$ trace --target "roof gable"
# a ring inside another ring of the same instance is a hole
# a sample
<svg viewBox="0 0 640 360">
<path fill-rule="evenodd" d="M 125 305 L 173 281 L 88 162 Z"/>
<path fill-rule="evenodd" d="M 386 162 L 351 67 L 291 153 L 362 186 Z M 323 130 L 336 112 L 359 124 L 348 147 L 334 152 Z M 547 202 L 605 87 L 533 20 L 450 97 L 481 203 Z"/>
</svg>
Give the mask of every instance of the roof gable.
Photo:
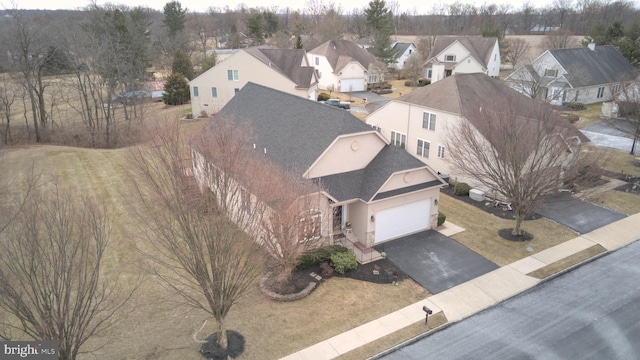
<svg viewBox="0 0 640 360">
<path fill-rule="evenodd" d="M 400 56 L 404 54 L 409 48 L 413 46 L 415 49 L 415 45 L 412 43 L 407 43 L 397 42 L 393 45 L 392 50 L 393 50 Z"/>
<path fill-rule="evenodd" d="M 266 65 L 285 76 L 295 83 L 297 88 L 308 88 L 316 82 L 314 75 L 315 69 L 311 66 L 306 66 L 302 65 L 306 62 L 306 52 L 301 49 L 279 49 L 257 48 L 247 48 L 245 51 Z"/>
<path fill-rule="evenodd" d="M 279 91 L 249 82 L 243 88 L 210 122 L 214 123 L 219 117 L 238 123 L 248 124 L 252 129 L 257 151 L 266 151 L 266 156 L 282 168 L 302 175 L 338 136 L 368 131 L 372 131 L 371 127 L 362 122 L 347 111 Z"/>
<path fill-rule="evenodd" d="M 331 40 L 322 44 L 309 52 L 326 57 L 334 72 L 341 70 L 347 64 L 353 60 L 361 64 L 364 68 L 368 70 L 375 64 L 376 60 L 374 56 L 351 41 L 343 40 Z"/>
<path fill-rule="evenodd" d="M 556 60 L 569 74 L 565 76 L 572 87 L 581 87 L 615 83 L 635 78 L 636 74 L 635 69 L 613 45 L 605 45 L 603 46 L 597 46 L 592 50 L 586 47 L 582 48 L 574 48 L 549 50 L 549 52 Z"/>
<path fill-rule="evenodd" d="M 476 36 L 472 37 L 444 36 L 438 36 L 435 41 L 431 51 L 428 57 L 430 59 L 435 58 L 456 42 L 466 48 L 469 52 L 482 66 L 487 67 L 490 61 L 491 55 L 495 46 L 496 46 L 497 38 L 493 37 L 480 37 Z"/>
</svg>

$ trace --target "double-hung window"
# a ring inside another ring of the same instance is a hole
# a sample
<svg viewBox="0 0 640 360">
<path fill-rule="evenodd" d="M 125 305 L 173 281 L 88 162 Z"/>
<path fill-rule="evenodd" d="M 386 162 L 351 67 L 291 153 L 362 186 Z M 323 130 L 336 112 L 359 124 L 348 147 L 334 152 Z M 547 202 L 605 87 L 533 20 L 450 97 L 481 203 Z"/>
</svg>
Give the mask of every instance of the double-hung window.
<svg viewBox="0 0 640 360">
<path fill-rule="evenodd" d="M 227 72 L 228 76 L 228 80 L 231 81 L 238 81 L 239 79 L 239 71 L 237 70 L 228 70 Z"/>
<path fill-rule="evenodd" d="M 437 149 L 437 157 L 443 159 L 445 156 L 445 147 L 441 145 L 439 145 Z"/>
<path fill-rule="evenodd" d="M 422 126 L 423 128 L 428 130 L 435 131 L 436 123 L 436 114 L 433 113 L 423 112 L 423 119 Z"/>
<path fill-rule="evenodd" d="M 391 143 L 396 146 L 403 148 L 407 147 L 406 146 L 406 134 L 403 134 L 395 131 L 391 131 Z"/>
<path fill-rule="evenodd" d="M 199 95 L 199 90 L 197 86 L 193 86 L 193 95 L 194 97 L 198 97 Z"/>
<path fill-rule="evenodd" d="M 212 96 L 213 98 L 217 98 L 218 94 L 217 96 L 217 87 L 213 87 L 211 88 L 212 92 Z"/>
<path fill-rule="evenodd" d="M 418 139 L 417 142 L 417 155 L 427 158 L 429 158 L 430 142 L 426 141 L 427 140 Z"/>
<path fill-rule="evenodd" d="M 604 96 L 604 92 L 605 88 L 603 87 L 599 87 L 601 88 L 598 88 L 597 94 L 597 98 L 602 98 Z"/>
</svg>

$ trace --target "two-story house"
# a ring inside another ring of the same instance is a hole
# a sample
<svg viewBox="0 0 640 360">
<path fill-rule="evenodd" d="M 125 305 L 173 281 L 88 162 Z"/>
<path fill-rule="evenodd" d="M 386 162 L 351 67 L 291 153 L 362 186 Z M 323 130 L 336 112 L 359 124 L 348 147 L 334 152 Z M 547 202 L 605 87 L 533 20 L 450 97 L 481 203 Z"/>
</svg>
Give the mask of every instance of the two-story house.
<svg viewBox="0 0 640 360">
<path fill-rule="evenodd" d="M 566 102 L 577 102 L 588 104 L 612 100 L 616 92 L 620 90 L 624 83 L 634 79 L 637 75 L 635 69 L 613 45 L 597 46 L 592 43 L 585 47 L 547 50 L 530 63 L 517 69 L 505 79 L 506 83 L 514 89 L 530 97 L 557 105 L 561 105 Z"/>
<path fill-rule="evenodd" d="M 222 62 L 211 68 L 194 79 L 190 83 L 192 113 L 196 116 L 203 114 L 210 115 L 217 112 L 222 108 L 249 82 L 256 83 L 307 99 L 316 100 L 318 84 L 315 69 L 309 65 L 305 51 L 301 49 L 273 49 L 256 47 L 237 50 Z"/>
<path fill-rule="evenodd" d="M 394 63 L 390 64 L 390 67 L 400 70 L 404 68 L 404 64 L 411 55 L 415 54 L 417 50 L 416 46 L 412 43 L 405 43 L 396 41 L 392 43 L 391 47 L 392 51 L 396 54 L 396 59 Z"/>
<path fill-rule="evenodd" d="M 222 118 L 250 127 L 252 132 L 252 144 L 246 144 L 282 169 L 321 185 L 323 192 L 323 200 L 314 211 L 317 219 L 322 219 L 317 233 L 330 245 L 337 238 L 357 245 L 355 249 L 370 250 L 374 245 L 435 227 L 437 222 L 439 189 L 444 183 L 430 168 L 398 147 L 392 145 L 377 131 L 347 112 L 324 104 L 311 101 L 249 82 L 216 116 L 208 126 L 215 126 Z M 194 173 L 200 184 L 208 184 L 211 168 L 198 152 L 194 149 Z M 345 232 L 347 221 L 350 225 L 349 231 Z"/>
<path fill-rule="evenodd" d="M 460 176 L 447 159 L 450 150 L 446 148 L 448 132 L 456 128 L 463 122 L 469 122 L 481 132 L 485 127 L 478 124 L 473 112 L 484 107 L 491 111 L 500 109 L 490 109 L 491 104 L 500 103 L 499 98 L 517 102 L 515 106 L 521 108 L 524 114 L 532 112 L 525 111 L 532 106 L 532 100 L 514 91 L 499 80 L 483 74 L 459 74 L 448 77 L 441 81 L 418 89 L 409 94 L 404 95 L 385 104 L 366 118 L 366 123 L 380 129 L 382 135 L 389 139 L 392 144 L 400 147 L 427 164 L 442 176 L 449 175 L 454 180 Z M 561 132 L 563 137 L 575 139 L 578 144 L 589 140 L 571 124 L 557 117 L 555 131 Z"/>
<path fill-rule="evenodd" d="M 345 40 L 330 40 L 311 50 L 307 54 L 310 64 L 315 67 L 318 73 L 319 89 L 332 90 L 342 92 L 363 91 L 367 91 L 367 84 L 374 84 L 384 80 L 384 72 L 378 65 L 376 58 L 370 53 L 353 42 Z"/>
<path fill-rule="evenodd" d="M 482 73 L 492 77 L 499 77 L 501 58 L 498 39 L 494 37 L 477 37 L 438 36 L 435 41 L 431 51 L 425 64 L 425 78 L 430 79 L 432 83 L 436 82 L 454 74 Z"/>
</svg>

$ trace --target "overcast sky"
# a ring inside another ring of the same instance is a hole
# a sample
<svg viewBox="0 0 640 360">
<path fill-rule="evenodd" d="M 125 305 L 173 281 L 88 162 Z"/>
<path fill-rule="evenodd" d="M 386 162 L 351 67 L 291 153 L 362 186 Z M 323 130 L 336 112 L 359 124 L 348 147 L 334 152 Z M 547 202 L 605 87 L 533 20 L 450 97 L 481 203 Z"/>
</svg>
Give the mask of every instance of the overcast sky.
<svg viewBox="0 0 640 360">
<path fill-rule="evenodd" d="M 235 0 L 180 0 L 181 4 L 190 11 L 203 12 L 211 6 L 222 8 L 226 6 L 234 8 L 243 3 L 249 7 L 272 7 L 298 9 L 304 8 L 307 1 L 303 0 L 247 0 L 241 1 Z M 76 9 L 85 7 L 91 1 L 75 0 L 13 0 L 17 7 L 23 9 Z M 407 12 L 411 13 L 415 10 L 419 15 L 430 12 L 434 5 L 443 4 L 448 5 L 456 0 L 438 0 L 434 1 L 418 0 L 396 0 L 400 8 L 400 12 Z M 161 10 L 168 0 L 136 0 L 110 1 L 98 0 L 97 3 L 101 5 L 108 2 L 124 4 L 132 7 L 141 5 Z M 349 12 L 355 8 L 362 9 L 368 5 L 369 0 L 324 0 L 325 3 L 333 2 L 340 5 L 344 12 Z M 520 0 L 513 1 L 505 0 L 462 0 L 459 2 L 472 4 L 478 7 L 484 4 L 510 4 L 517 9 L 521 7 L 524 1 Z M 541 7 L 551 4 L 554 0 L 530 0 L 535 7 Z M 0 0 L 0 8 L 13 8 L 11 0 Z"/>
</svg>

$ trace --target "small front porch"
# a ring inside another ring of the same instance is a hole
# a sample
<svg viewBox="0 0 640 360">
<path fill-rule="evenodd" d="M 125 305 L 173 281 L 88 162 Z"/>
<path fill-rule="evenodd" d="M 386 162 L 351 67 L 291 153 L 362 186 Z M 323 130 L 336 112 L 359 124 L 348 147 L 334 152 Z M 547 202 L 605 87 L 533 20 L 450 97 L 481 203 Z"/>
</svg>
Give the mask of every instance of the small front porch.
<svg viewBox="0 0 640 360">
<path fill-rule="evenodd" d="M 372 248 L 368 248 L 363 245 L 353 233 L 345 229 L 340 234 L 336 234 L 334 240 L 334 244 L 341 245 L 350 250 L 355 254 L 358 263 L 362 264 L 366 264 L 383 258 L 379 252 Z"/>
</svg>

